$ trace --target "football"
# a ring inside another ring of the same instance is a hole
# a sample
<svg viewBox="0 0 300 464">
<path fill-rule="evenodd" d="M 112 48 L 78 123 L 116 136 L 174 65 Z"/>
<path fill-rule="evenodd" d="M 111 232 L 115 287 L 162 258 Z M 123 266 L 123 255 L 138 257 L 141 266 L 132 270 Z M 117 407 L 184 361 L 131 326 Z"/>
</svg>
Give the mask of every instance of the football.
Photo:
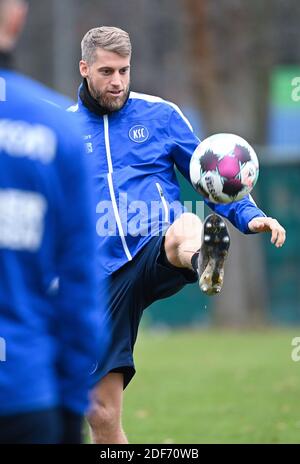
<svg viewBox="0 0 300 464">
<path fill-rule="evenodd" d="M 197 192 L 212 202 L 217 203 L 228 203 L 241 200 L 244 196 L 250 193 L 256 183 L 259 172 L 259 165 L 257 156 L 254 150 L 245 139 L 237 135 L 226 133 L 220 133 L 211 136 L 203 140 L 196 149 L 190 161 L 190 177 L 193 185 Z"/>
</svg>

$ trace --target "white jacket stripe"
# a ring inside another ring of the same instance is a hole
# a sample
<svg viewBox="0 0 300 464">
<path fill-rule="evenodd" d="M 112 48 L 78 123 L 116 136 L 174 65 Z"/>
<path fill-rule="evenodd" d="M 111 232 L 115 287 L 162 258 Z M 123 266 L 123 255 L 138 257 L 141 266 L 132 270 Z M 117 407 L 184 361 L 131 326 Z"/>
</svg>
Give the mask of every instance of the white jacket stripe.
<svg viewBox="0 0 300 464">
<path fill-rule="evenodd" d="M 130 92 L 130 98 L 133 99 L 138 99 L 148 101 L 154 103 L 164 103 L 170 106 L 175 109 L 188 126 L 191 131 L 193 132 L 193 128 L 189 121 L 177 105 L 171 102 L 162 99 L 162 98 L 146 94 L 135 92 Z"/>
<path fill-rule="evenodd" d="M 112 178 L 113 168 L 111 154 L 109 136 L 109 131 L 108 116 L 105 114 L 103 118 L 104 122 L 104 131 L 105 141 L 106 153 L 108 165 L 108 171 L 109 171 L 107 175 L 110 194 L 115 217 L 123 247 L 126 254 L 128 260 L 130 261 L 132 260 L 132 256 L 127 245 L 124 232 L 121 221 L 116 201 Z"/>
</svg>

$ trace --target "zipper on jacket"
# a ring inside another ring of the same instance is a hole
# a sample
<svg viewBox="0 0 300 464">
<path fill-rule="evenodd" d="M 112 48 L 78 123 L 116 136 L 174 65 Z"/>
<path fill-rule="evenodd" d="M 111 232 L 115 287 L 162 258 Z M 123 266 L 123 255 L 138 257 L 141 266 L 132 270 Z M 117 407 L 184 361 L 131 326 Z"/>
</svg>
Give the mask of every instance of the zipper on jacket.
<svg viewBox="0 0 300 464">
<path fill-rule="evenodd" d="M 124 232 L 121 221 L 117 205 L 116 198 L 114 190 L 112 177 L 113 169 L 110 146 L 109 133 L 108 115 L 103 115 L 104 127 L 104 132 L 106 152 L 108 167 L 108 172 L 107 176 L 109 189 L 113 208 L 116 221 L 119 233 L 125 253 L 129 261 L 132 260 L 132 256 L 127 245 Z"/>
<path fill-rule="evenodd" d="M 164 219 L 166 223 L 169 223 L 169 211 L 166 199 L 164 195 L 163 190 L 160 184 L 157 181 L 156 186 L 158 191 L 164 208 Z"/>
</svg>

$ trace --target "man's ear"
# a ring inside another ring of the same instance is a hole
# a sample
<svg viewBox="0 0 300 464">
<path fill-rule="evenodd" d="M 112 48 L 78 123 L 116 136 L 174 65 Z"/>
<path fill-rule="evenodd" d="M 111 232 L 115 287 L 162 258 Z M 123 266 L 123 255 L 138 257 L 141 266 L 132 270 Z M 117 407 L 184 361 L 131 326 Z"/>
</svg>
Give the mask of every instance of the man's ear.
<svg viewBox="0 0 300 464">
<path fill-rule="evenodd" d="M 8 22 L 7 27 L 7 31 L 11 38 L 18 38 L 22 31 L 26 20 L 28 10 L 28 6 L 26 2 L 23 2 L 19 3 L 15 6 L 10 13 Z"/>
<path fill-rule="evenodd" d="M 89 67 L 86 61 L 82 60 L 80 60 L 79 64 L 79 68 L 81 76 L 84 78 L 85 78 L 89 75 L 88 74 Z"/>
</svg>

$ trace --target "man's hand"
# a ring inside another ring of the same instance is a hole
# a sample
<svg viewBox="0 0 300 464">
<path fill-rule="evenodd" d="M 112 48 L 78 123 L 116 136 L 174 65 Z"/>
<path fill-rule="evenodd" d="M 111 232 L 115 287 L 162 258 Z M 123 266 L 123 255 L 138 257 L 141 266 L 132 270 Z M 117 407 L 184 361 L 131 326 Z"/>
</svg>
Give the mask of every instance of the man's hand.
<svg viewBox="0 0 300 464">
<path fill-rule="evenodd" d="M 286 237 L 286 233 L 285 229 L 281 226 L 277 220 L 269 217 L 256 217 L 249 222 L 248 225 L 249 230 L 253 232 L 271 232 L 271 243 L 275 244 L 276 248 L 282 247 L 285 241 Z"/>
</svg>

